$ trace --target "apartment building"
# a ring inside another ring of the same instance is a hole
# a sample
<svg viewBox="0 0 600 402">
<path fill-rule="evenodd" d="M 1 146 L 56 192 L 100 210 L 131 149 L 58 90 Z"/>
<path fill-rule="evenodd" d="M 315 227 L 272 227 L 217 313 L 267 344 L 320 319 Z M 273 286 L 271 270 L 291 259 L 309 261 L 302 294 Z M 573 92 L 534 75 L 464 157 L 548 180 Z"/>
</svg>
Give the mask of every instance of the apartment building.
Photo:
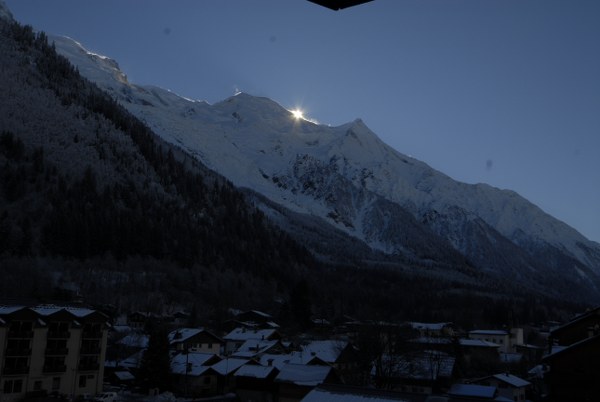
<svg viewBox="0 0 600 402">
<path fill-rule="evenodd" d="M 93 395 L 102 391 L 104 364 L 106 349 L 108 326 L 107 316 L 98 311 L 80 307 L 41 305 L 32 307 L 15 305 L 0 305 L 0 402 L 17 401 L 26 396 L 50 394 L 60 394 L 70 397 L 75 397 L 86 394 Z"/>
</svg>

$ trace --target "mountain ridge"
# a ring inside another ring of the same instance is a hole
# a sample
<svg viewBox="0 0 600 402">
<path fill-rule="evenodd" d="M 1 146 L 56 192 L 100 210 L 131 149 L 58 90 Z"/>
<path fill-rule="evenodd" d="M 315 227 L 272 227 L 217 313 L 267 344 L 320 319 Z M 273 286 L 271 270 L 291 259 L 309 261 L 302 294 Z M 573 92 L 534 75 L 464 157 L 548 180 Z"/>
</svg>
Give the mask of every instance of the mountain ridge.
<svg viewBox="0 0 600 402">
<path fill-rule="evenodd" d="M 131 85 L 113 60 L 87 52 L 80 44 L 63 39 L 54 39 L 58 51 L 70 59 L 85 76 L 98 84 L 166 140 L 178 145 L 240 187 L 248 187 L 295 211 L 320 216 L 330 224 L 364 241 L 372 247 L 391 254 L 406 252 L 405 240 L 399 241 L 401 227 L 386 233 L 385 225 L 391 221 L 384 210 L 372 208 L 379 196 L 407 210 L 428 229 L 445 239 L 468 258 L 475 258 L 480 266 L 487 264 L 481 250 L 492 249 L 497 235 L 509 240 L 512 248 L 526 250 L 530 260 L 548 250 L 566 255 L 567 267 L 553 267 L 557 276 L 562 270 L 575 281 L 589 282 L 592 292 L 596 293 L 600 268 L 600 245 L 587 239 L 573 228 L 551 216 L 513 191 L 497 189 L 486 184 L 467 184 L 458 182 L 424 163 L 392 149 L 380 140 L 360 119 L 335 127 L 324 126 L 293 117 L 292 113 L 269 99 L 240 94 L 211 105 L 202 101 L 193 101 L 156 87 Z M 517 265 L 513 270 L 532 269 L 542 275 L 546 266 L 553 266 L 552 260 L 541 264 L 530 261 Z M 508 249 L 497 258 L 502 259 L 515 252 Z M 463 225 L 462 234 L 452 229 L 452 225 Z M 379 226 L 372 225 L 374 216 L 379 216 Z"/>
</svg>

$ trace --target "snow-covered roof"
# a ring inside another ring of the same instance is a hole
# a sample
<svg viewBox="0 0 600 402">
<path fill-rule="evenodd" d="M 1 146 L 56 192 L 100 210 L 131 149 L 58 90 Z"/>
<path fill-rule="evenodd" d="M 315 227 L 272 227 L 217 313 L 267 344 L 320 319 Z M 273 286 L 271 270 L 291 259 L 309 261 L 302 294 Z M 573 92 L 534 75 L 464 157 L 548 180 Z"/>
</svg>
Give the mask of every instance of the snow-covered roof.
<svg viewBox="0 0 600 402">
<path fill-rule="evenodd" d="M 239 377 L 249 377 L 262 379 L 266 378 L 275 370 L 278 368 L 272 367 L 267 367 L 259 365 L 253 365 L 247 364 L 242 366 L 235 372 L 234 376 Z"/>
<path fill-rule="evenodd" d="M 423 330 L 436 331 L 440 331 L 444 328 L 452 324 L 447 322 L 437 323 L 432 323 L 412 322 L 408 322 L 409 325 L 414 329 Z"/>
<path fill-rule="evenodd" d="M 170 344 L 182 342 L 200 333 L 205 330 L 202 328 L 180 328 L 170 332 L 168 335 L 168 339 Z"/>
<path fill-rule="evenodd" d="M 278 344 L 280 342 L 277 340 L 259 340 L 251 339 L 244 342 L 233 354 L 234 357 L 253 357 L 259 354 L 261 354 L 267 351 Z"/>
<path fill-rule="evenodd" d="M 130 333 L 118 341 L 117 340 L 117 344 L 120 344 L 126 346 L 138 348 L 147 348 L 149 344 L 149 336 L 141 333 Z"/>
<path fill-rule="evenodd" d="M 118 363 L 120 366 L 128 368 L 138 368 L 140 365 L 145 349 L 142 349 L 123 360 Z"/>
<path fill-rule="evenodd" d="M 279 369 L 284 365 L 289 363 L 302 364 L 302 362 L 297 353 L 291 354 L 264 354 L 258 358 L 261 365 L 266 366 L 271 365 Z"/>
<path fill-rule="evenodd" d="M 293 383 L 297 385 L 306 386 L 315 386 L 323 383 L 332 370 L 330 366 L 307 365 L 293 364 L 286 364 L 281 367 L 280 372 L 276 377 L 276 381 Z"/>
<path fill-rule="evenodd" d="M 14 313 L 14 312 L 22 309 L 26 307 L 24 306 L 14 306 L 0 305 L 0 315 L 6 315 Z"/>
<path fill-rule="evenodd" d="M 122 381 L 135 380 L 135 376 L 128 371 L 115 371 L 114 374 L 118 379 Z"/>
<path fill-rule="evenodd" d="M 216 372 L 222 375 L 226 375 L 235 371 L 244 364 L 248 363 L 248 359 L 236 358 L 226 358 L 211 366 Z"/>
<path fill-rule="evenodd" d="M 306 345 L 302 346 L 302 351 L 301 358 L 304 363 L 306 363 L 316 357 L 327 363 L 334 363 L 338 358 L 341 353 L 347 346 L 349 342 L 338 340 L 319 340 L 317 341 L 313 341 Z"/>
<path fill-rule="evenodd" d="M 96 311 L 88 308 L 78 307 L 65 306 L 55 305 L 42 305 L 31 308 L 38 314 L 44 316 L 48 316 L 57 312 L 61 310 L 64 310 L 70 313 L 79 318 L 85 317 L 95 312 Z"/>
<path fill-rule="evenodd" d="M 359 388 L 338 386 L 319 386 L 308 393 L 302 400 L 302 402 L 411 402 L 412 400 L 398 394 L 374 389 Z"/>
<path fill-rule="evenodd" d="M 489 399 L 493 398 L 497 391 L 497 387 L 471 384 L 453 384 L 448 392 L 449 395 L 454 396 L 468 397 L 489 398 Z"/>
<path fill-rule="evenodd" d="M 472 347 L 482 347 L 495 348 L 499 348 L 500 345 L 499 345 L 495 343 L 483 340 L 475 339 L 460 339 L 459 342 L 461 346 Z"/>
<path fill-rule="evenodd" d="M 521 378 L 511 374 L 507 373 L 502 373 L 504 374 L 496 374 L 492 376 L 494 378 L 498 380 L 506 383 L 514 387 L 525 387 L 531 385 L 531 383 Z"/>
<path fill-rule="evenodd" d="M 507 331 L 503 330 L 473 330 L 468 332 L 471 335 L 480 335 L 499 336 L 505 336 L 509 334 Z"/>
<path fill-rule="evenodd" d="M 236 341 L 246 341 L 251 339 L 258 340 L 267 339 L 272 336 L 276 333 L 276 329 L 256 329 L 236 328 L 224 337 L 225 340 Z"/>
<path fill-rule="evenodd" d="M 207 353 L 190 352 L 186 354 L 182 353 L 175 355 L 171 360 L 171 369 L 173 373 L 182 375 L 186 374 L 186 367 L 189 367 L 187 374 L 193 376 L 198 376 L 203 374 L 212 367 L 205 365 L 217 356 L 213 354 Z"/>
<path fill-rule="evenodd" d="M 258 310 L 251 310 L 248 312 L 261 316 L 265 318 L 271 318 L 273 317 L 269 314 Z"/>
</svg>

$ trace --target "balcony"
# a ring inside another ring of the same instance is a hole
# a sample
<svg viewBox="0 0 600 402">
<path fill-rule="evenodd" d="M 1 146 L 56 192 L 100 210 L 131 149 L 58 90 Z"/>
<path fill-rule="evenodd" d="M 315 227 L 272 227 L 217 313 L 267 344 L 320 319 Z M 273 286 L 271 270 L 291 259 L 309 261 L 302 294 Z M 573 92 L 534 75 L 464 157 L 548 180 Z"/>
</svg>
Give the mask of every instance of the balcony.
<svg viewBox="0 0 600 402">
<path fill-rule="evenodd" d="M 45 351 L 45 355 L 48 356 L 63 356 L 68 355 L 69 350 L 65 347 L 66 348 L 56 348 L 46 349 Z"/>
<path fill-rule="evenodd" d="M 19 331 L 9 330 L 7 336 L 8 339 L 32 339 L 34 334 L 33 331 Z"/>
<path fill-rule="evenodd" d="M 83 339 L 102 339 L 102 331 L 83 331 L 82 336 Z"/>
<path fill-rule="evenodd" d="M 87 362 L 83 363 L 80 363 L 78 369 L 81 371 L 98 371 L 100 366 L 99 363 L 96 363 Z"/>
<path fill-rule="evenodd" d="M 6 349 L 5 356 L 8 357 L 21 357 L 30 356 L 31 354 L 31 349 L 29 348 L 9 348 L 11 349 Z"/>
<path fill-rule="evenodd" d="M 98 355 L 101 353 L 101 349 L 99 346 L 95 346 L 93 347 L 82 347 L 80 350 L 80 354 L 85 355 Z"/>
<path fill-rule="evenodd" d="M 71 335 L 70 331 L 48 331 L 47 338 L 50 339 L 69 339 Z"/>
<path fill-rule="evenodd" d="M 43 368 L 43 372 L 46 373 L 65 373 L 67 368 L 65 364 L 61 365 L 45 366 Z"/>
<path fill-rule="evenodd" d="M 3 375 L 19 375 L 28 374 L 29 372 L 29 367 L 4 367 L 3 372 L 2 370 Z"/>
</svg>

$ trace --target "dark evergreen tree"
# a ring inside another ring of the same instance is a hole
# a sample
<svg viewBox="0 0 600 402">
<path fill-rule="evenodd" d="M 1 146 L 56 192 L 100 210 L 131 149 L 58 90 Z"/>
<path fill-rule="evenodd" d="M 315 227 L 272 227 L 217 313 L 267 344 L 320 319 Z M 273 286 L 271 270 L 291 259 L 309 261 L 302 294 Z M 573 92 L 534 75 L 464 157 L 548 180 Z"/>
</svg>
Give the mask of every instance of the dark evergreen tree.
<svg viewBox="0 0 600 402">
<path fill-rule="evenodd" d="M 138 377 L 141 387 L 146 391 L 151 389 L 158 388 L 160 392 L 166 391 L 171 389 L 172 379 L 170 365 L 170 361 L 168 335 L 166 328 L 160 325 L 153 328 L 151 333 L 147 350 L 143 354 Z"/>
</svg>

